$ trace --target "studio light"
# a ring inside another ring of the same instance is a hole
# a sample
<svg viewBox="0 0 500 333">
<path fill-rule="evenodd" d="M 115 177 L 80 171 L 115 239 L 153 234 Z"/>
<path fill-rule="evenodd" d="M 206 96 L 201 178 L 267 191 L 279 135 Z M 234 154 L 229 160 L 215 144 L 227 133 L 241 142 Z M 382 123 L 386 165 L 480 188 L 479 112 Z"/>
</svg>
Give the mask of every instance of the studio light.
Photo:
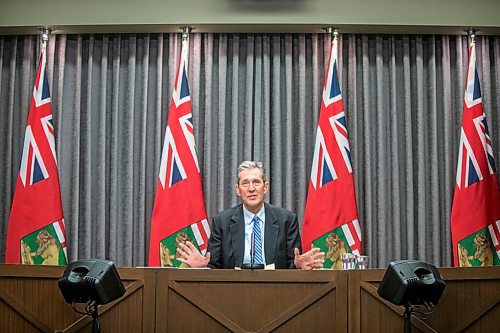
<svg viewBox="0 0 500 333">
<path fill-rule="evenodd" d="M 68 265 L 65 271 L 58 281 L 59 288 L 67 303 L 72 305 L 73 310 L 81 314 L 92 315 L 93 320 L 92 327 L 92 332 L 96 333 L 100 331 L 98 316 L 98 305 L 106 304 L 120 298 L 125 293 L 125 289 L 114 264 L 112 261 L 96 259 L 90 259 L 76 261 Z M 86 303 L 85 311 L 76 310 L 75 303 Z"/>
<path fill-rule="evenodd" d="M 427 319 L 432 314 L 442 295 L 445 288 L 445 284 L 435 266 L 421 261 L 406 260 L 395 261 L 390 263 L 380 284 L 378 290 L 378 294 L 386 300 L 396 305 L 405 306 L 405 311 L 403 315 L 405 321 L 404 332 L 411 333 L 411 314 L 415 315 L 421 319 Z"/>
</svg>

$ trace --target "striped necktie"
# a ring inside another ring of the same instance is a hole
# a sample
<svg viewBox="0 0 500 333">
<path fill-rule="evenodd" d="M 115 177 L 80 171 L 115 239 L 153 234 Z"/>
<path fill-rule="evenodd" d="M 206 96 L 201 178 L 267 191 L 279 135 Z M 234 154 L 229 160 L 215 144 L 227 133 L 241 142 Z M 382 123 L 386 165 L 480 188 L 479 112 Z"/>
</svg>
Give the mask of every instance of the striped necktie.
<svg viewBox="0 0 500 333">
<path fill-rule="evenodd" d="M 262 236 L 260 222 L 259 216 L 255 215 L 252 221 L 253 223 L 254 245 L 254 263 L 257 264 L 263 264 L 262 247 Z"/>
</svg>

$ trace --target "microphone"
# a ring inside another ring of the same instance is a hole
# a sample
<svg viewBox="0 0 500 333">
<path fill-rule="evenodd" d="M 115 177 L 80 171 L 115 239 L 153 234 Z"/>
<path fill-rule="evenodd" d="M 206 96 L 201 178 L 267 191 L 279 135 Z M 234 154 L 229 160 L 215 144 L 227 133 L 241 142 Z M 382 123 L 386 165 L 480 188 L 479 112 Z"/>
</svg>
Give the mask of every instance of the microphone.
<svg viewBox="0 0 500 333">
<path fill-rule="evenodd" d="M 260 263 L 255 264 L 255 236 L 253 232 L 252 231 L 251 238 L 250 257 L 251 262 L 250 263 L 250 267 L 252 270 L 255 269 L 264 269 L 264 264 Z"/>
<path fill-rule="evenodd" d="M 255 238 L 253 231 L 251 234 L 250 255 L 250 268 L 253 269 L 254 263 L 255 257 L 254 259 L 255 254 L 254 241 L 255 241 L 254 236 Z"/>
<path fill-rule="evenodd" d="M 257 269 L 264 269 L 264 265 L 262 264 L 256 264 L 255 261 L 255 237 L 253 232 L 251 233 L 250 242 L 250 263 L 248 264 L 244 264 L 240 267 L 243 269 L 252 269 L 250 270 Z"/>
</svg>

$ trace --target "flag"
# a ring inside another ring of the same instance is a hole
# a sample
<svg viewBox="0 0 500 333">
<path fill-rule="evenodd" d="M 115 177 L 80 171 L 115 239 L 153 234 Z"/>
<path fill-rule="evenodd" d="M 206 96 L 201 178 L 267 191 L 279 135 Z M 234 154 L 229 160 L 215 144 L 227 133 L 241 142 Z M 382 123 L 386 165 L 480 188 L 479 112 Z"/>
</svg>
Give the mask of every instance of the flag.
<svg viewBox="0 0 500 333">
<path fill-rule="evenodd" d="M 187 39 L 183 41 L 180 60 L 178 66 L 163 145 L 157 189 L 152 216 L 149 259 L 149 266 L 181 266 L 180 262 L 176 260 L 176 250 L 178 245 L 189 240 L 204 254 L 207 248 L 210 231 L 203 196 L 201 178 L 195 146 L 194 130 L 192 119 L 191 101 L 187 78 L 187 67 L 188 43 Z"/>
<path fill-rule="evenodd" d="M 500 193 L 498 185 L 491 138 L 489 134 L 485 115 L 483 109 L 479 78 L 476 64 L 475 43 L 472 42 L 469 49 L 469 62 L 466 81 L 456 179 L 451 218 L 451 227 L 454 263 L 455 266 L 483 266 L 500 265 Z"/>
<path fill-rule="evenodd" d="M 7 231 L 6 263 L 23 264 L 62 265 L 67 265 L 66 237 L 61 198 L 55 145 L 54 128 L 51 107 L 51 100 L 46 70 L 46 51 L 44 42 L 42 49 L 29 111 L 24 139 L 20 168 L 17 180 Z"/>
<path fill-rule="evenodd" d="M 326 253 L 324 268 L 342 268 L 341 253 L 347 253 L 362 254 L 361 241 L 361 235 L 356 202 L 353 175 L 346 120 L 338 77 L 337 38 L 335 37 L 333 41 L 329 62 L 325 78 L 321 108 L 319 117 L 313 156 L 311 175 L 308 190 L 302 230 L 303 251 L 307 251 L 312 247 L 318 247 Z"/>
</svg>

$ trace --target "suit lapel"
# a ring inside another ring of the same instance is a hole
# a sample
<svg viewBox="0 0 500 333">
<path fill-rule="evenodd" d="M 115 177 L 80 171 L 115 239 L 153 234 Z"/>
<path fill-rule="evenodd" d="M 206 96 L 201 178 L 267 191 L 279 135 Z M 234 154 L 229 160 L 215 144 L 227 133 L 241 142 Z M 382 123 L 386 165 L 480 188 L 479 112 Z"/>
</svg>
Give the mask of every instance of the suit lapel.
<svg viewBox="0 0 500 333">
<path fill-rule="evenodd" d="M 234 255 L 234 263 L 235 267 L 241 267 L 243 262 L 244 248 L 244 229 L 245 225 L 244 221 L 242 205 L 240 205 L 236 208 L 231 220 L 230 230 L 231 236 L 231 244 Z"/>
<path fill-rule="evenodd" d="M 266 264 L 270 264 L 274 263 L 275 259 L 275 253 L 279 231 L 279 227 L 280 226 L 276 225 L 277 219 L 273 212 L 272 208 L 265 202 L 265 224 L 264 241 Z"/>
</svg>

